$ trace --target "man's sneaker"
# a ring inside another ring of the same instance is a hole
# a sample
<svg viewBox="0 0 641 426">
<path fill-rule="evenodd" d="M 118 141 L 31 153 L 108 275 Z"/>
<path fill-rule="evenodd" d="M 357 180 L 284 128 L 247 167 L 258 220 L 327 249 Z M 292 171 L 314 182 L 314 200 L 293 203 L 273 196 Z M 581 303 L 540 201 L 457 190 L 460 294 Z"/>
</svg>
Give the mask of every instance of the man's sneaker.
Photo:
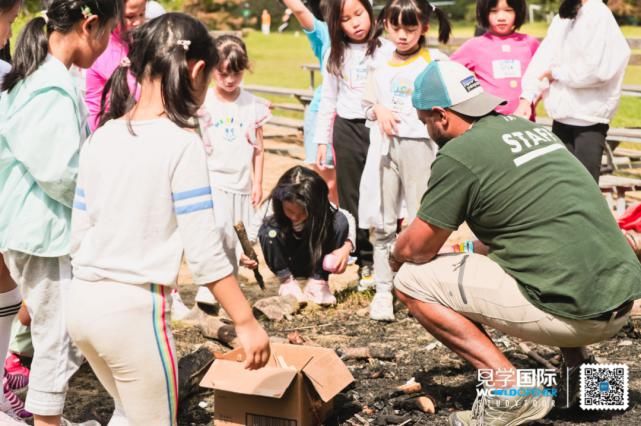
<svg viewBox="0 0 641 426">
<path fill-rule="evenodd" d="M 577 366 L 568 368 L 566 364 L 562 363 L 559 376 L 559 383 L 557 400 L 556 402 L 558 406 L 565 409 L 574 407 L 579 403 L 580 393 L 580 370 L 582 364 L 594 364 L 598 362 L 593 355 L 589 355 L 589 357 Z"/>
<path fill-rule="evenodd" d="M 7 379 L 3 377 L 3 385 L 4 401 L 8 404 L 12 411 L 14 415 L 21 419 L 28 419 L 32 417 L 32 414 L 25 409 L 25 404 L 9 387 Z"/>
<path fill-rule="evenodd" d="M 177 320 L 179 321 L 185 318 L 190 314 L 190 310 L 184 303 L 178 291 L 174 289 L 171 293 L 172 302 L 171 309 L 171 316 L 172 320 Z"/>
<path fill-rule="evenodd" d="M 307 301 L 315 303 L 322 306 L 334 305 L 337 303 L 336 298 L 331 292 L 329 288 L 328 282 L 326 280 L 322 280 L 310 278 L 307 283 L 304 290 L 304 294 L 307 300 Z"/>
<path fill-rule="evenodd" d="M 367 265 L 362 265 L 364 266 L 359 267 L 358 273 L 359 277 L 359 282 L 357 290 L 361 292 L 376 288 L 376 284 L 371 266 Z"/>
<path fill-rule="evenodd" d="M 378 321 L 394 321 L 395 319 L 393 308 L 393 296 L 391 291 L 387 291 L 381 290 L 382 291 L 377 291 L 372 300 L 370 306 L 370 319 Z"/>
<path fill-rule="evenodd" d="M 550 412 L 554 405 L 552 396 L 532 395 L 509 397 L 486 395 L 478 395 L 471 411 L 464 411 L 452 413 L 449 417 L 449 422 L 450 426 L 515 426 L 544 418 Z M 542 388 L 537 390 L 542 392 Z M 532 389 L 536 392 L 537 388 Z"/>
<path fill-rule="evenodd" d="M 300 285 L 296 279 L 290 276 L 290 278 L 286 281 L 280 285 L 278 293 L 279 295 L 284 297 L 289 296 L 294 298 L 300 303 L 305 302 L 306 298 L 301 289 Z"/>
</svg>

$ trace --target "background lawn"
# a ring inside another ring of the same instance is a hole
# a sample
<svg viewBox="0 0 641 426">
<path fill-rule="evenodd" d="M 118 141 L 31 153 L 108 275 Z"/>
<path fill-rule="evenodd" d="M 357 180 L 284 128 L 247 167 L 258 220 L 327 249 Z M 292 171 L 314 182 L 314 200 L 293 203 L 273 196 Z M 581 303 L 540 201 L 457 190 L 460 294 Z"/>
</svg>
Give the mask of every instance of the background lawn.
<svg viewBox="0 0 641 426">
<path fill-rule="evenodd" d="M 310 82 L 309 73 L 300 66 L 316 62 L 304 33 L 273 33 L 267 36 L 257 31 L 247 31 L 244 40 L 247 45 L 252 65 L 252 71 L 246 74 L 245 81 L 249 84 L 295 88 L 309 88 Z M 641 98 L 631 97 L 623 97 L 618 111 L 613 121 L 612 127 L 641 127 Z M 641 66 L 628 66 L 624 83 L 641 85 Z M 527 25 L 522 29 L 527 33 L 541 36 L 545 35 L 546 25 L 541 23 Z M 454 35 L 459 36 L 471 36 L 473 32 L 473 26 L 464 24 L 454 24 Z M 637 27 L 623 27 L 627 37 L 641 37 L 641 29 Z M 295 99 L 290 97 L 268 96 L 272 102 L 285 103 L 297 103 Z M 288 111 L 276 110 L 275 114 L 291 117 L 302 118 L 302 114 Z M 545 111 L 541 103 L 537 111 L 540 116 L 545 116 Z M 316 72 L 316 85 L 321 81 L 320 74 Z"/>
</svg>

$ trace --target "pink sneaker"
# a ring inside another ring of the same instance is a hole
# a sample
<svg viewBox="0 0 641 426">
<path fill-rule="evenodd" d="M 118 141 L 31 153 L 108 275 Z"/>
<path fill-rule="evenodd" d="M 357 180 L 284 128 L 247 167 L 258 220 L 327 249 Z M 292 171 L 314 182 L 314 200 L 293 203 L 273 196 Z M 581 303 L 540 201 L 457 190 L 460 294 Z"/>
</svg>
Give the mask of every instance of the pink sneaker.
<svg viewBox="0 0 641 426">
<path fill-rule="evenodd" d="M 278 292 L 279 296 L 289 296 L 293 297 L 300 303 L 305 302 L 306 300 L 305 296 L 301 290 L 298 281 L 290 276 L 290 279 L 280 285 Z"/>
<path fill-rule="evenodd" d="M 4 365 L 5 371 L 13 375 L 25 375 L 28 379 L 30 372 L 29 368 L 23 366 L 21 362 L 19 357 L 14 353 L 10 353 L 6 359 Z"/>
<path fill-rule="evenodd" d="M 337 302 L 335 297 L 330 291 L 328 283 L 326 280 L 322 280 L 310 278 L 307 283 L 304 289 L 304 294 L 308 301 L 315 303 L 319 305 L 335 305 Z"/>
<path fill-rule="evenodd" d="M 7 379 L 3 377 L 3 383 L 4 399 L 6 403 L 10 406 L 12 413 L 16 416 L 21 419 L 28 419 L 34 416 L 23 407 L 25 407 L 24 403 L 9 387 Z"/>
<path fill-rule="evenodd" d="M 23 366 L 18 356 L 12 353 L 7 357 L 4 366 L 4 376 L 8 382 L 9 388 L 13 391 L 24 389 L 28 384 L 30 371 L 27 367 Z"/>
</svg>

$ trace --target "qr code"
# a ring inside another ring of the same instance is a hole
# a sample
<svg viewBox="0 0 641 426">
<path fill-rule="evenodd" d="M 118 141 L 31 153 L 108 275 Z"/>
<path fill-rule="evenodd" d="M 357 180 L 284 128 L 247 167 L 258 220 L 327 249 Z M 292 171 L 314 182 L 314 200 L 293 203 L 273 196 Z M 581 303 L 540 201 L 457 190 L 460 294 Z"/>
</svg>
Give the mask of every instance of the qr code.
<svg viewBox="0 0 641 426">
<path fill-rule="evenodd" d="M 625 410 L 629 407 L 628 390 L 628 366 L 621 364 L 585 364 L 581 366 L 580 376 L 581 384 L 580 407 L 585 410 Z"/>
</svg>

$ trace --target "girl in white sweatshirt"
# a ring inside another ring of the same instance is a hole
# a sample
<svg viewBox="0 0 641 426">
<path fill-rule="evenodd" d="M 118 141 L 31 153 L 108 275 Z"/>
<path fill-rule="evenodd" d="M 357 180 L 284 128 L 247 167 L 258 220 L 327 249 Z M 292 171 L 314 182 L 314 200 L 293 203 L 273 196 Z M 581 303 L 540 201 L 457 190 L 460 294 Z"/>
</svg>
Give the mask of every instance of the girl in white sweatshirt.
<svg viewBox="0 0 641 426">
<path fill-rule="evenodd" d="M 624 74 L 630 54 L 630 49 L 611 12 L 601 0 L 564 0 L 548 31 L 547 35 L 530 63 L 522 81 L 523 91 L 519 107 L 515 113 L 527 119 L 542 94 L 548 115 L 553 119 L 553 131 L 585 166 L 598 183 L 602 152 L 609 124 L 618 106 Z"/>
</svg>

